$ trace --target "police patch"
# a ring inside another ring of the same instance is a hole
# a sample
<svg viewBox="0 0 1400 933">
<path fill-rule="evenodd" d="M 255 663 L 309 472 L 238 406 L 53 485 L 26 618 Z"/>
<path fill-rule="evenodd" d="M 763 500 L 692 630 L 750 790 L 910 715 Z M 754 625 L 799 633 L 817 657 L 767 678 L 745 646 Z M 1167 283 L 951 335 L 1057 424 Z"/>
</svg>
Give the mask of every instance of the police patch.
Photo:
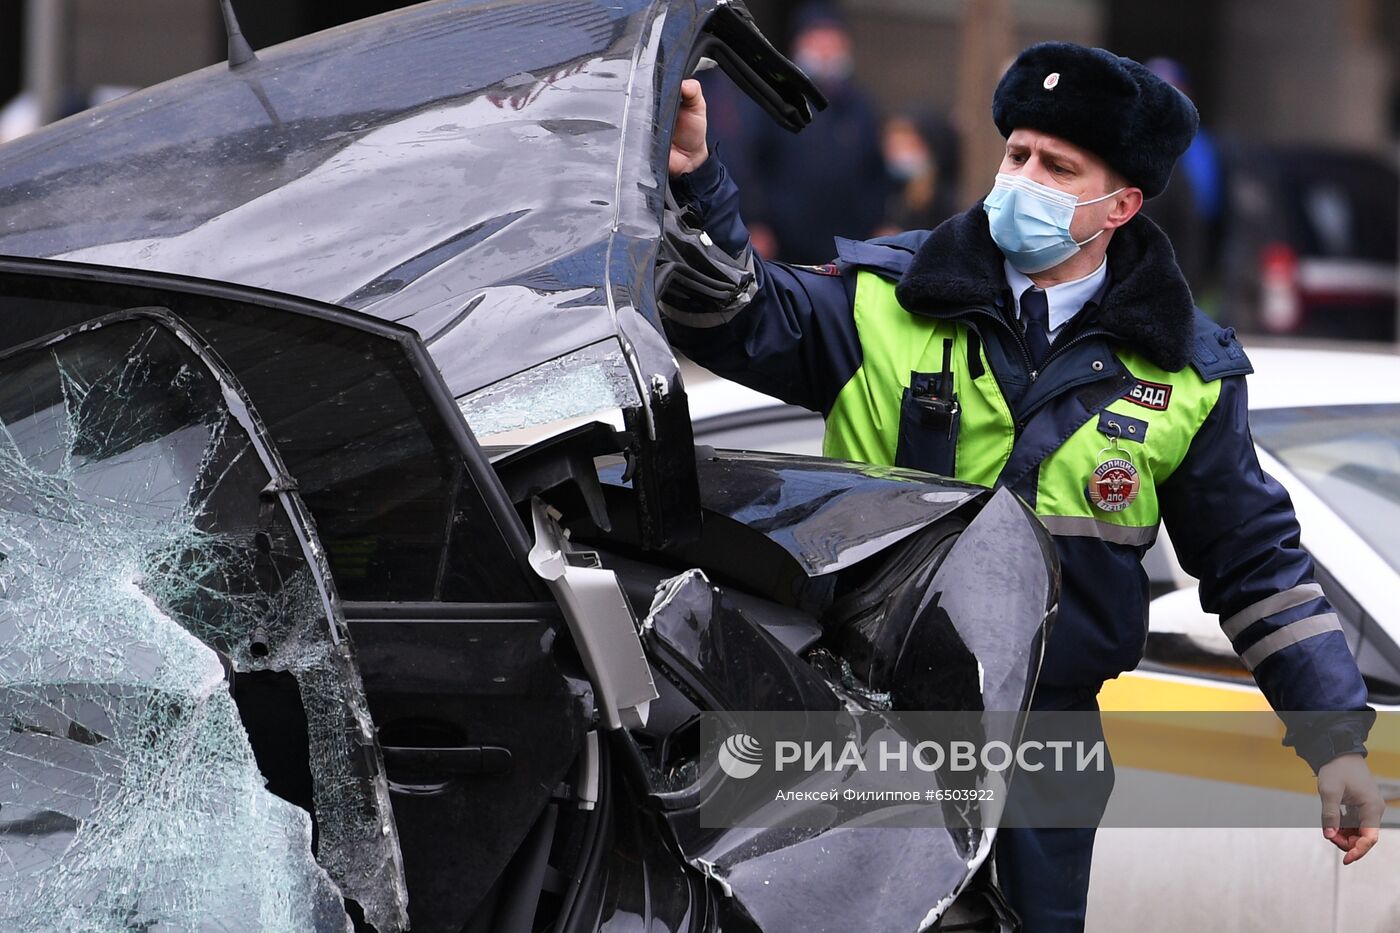
<svg viewBox="0 0 1400 933">
<path fill-rule="evenodd" d="M 1145 408 L 1158 411 L 1165 411 L 1169 404 L 1172 391 L 1171 385 L 1140 380 L 1133 387 L 1125 398 L 1125 400 Z"/>
<path fill-rule="evenodd" d="M 1087 492 L 1092 503 L 1103 511 L 1118 512 L 1127 508 L 1136 498 L 1140 489 L 1140 475 L 1130 460 L 1115 457 L 1100 464 L 1089 481 Z"/>
</svg>

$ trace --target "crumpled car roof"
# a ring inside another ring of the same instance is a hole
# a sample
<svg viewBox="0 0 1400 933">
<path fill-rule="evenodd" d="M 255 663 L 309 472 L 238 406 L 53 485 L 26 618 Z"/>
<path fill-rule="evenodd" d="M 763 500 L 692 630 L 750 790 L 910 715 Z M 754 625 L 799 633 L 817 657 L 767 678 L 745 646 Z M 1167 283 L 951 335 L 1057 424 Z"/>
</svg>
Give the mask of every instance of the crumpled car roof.
<svg viewBox="0 0 1400 933">
<path fill-rule="evenodd" d="M 649 281 L 660 208 L 665 134 L 655 131 L 657 104 L 681 69 L 664 67 L 664 56 L 689 50 L 699 21 L 694 7 L 657 0 L 552 0 L 529 2 L 438 0 L 263 50 L 258 61 L 232 70 L 223 63 L 87 111 L 0 149 L 0 255 L 50 258 L 184 275 L 250 286 L 350 308 L 413 328 L 429 346 L 453 394 L 459 398 L 547 360 L 608 341 L 605 354 L 639 385 L 650 377 L 636 358 L 670 357 L 653 326 Z M 651 345 L 637 354 L 628 342 Z"/>
</svg>

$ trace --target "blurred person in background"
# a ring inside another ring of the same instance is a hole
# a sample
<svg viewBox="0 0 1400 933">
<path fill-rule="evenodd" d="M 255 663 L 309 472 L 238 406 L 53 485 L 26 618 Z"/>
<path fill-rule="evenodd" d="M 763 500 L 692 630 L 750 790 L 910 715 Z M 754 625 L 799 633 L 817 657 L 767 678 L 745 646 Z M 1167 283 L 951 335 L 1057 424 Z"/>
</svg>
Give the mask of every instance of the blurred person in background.
<svg viewBox="0 0 1400 933">
<path fill-rule="evenodd" d="M 890 234 L 916 229 L 931 229 L 957 212 L 958 160 L 958 139 L 952 124 L 941 114 L 926 112 L 921 114 L 899 113 L 888 117 L 883 125 L 882 146 L 886 167 L 895 187 L 889 199 L 884 222 L 879 234 Z"/>
<path fill-rule="evenodd" d="M 1207 221 L 1213 224 L 1219 221 L 1224 211 L 1224 177 L 1220 158 L 1213 135 L 1202 125 L 1178 164 L 1180 168 L 1189 179 L 1198 210 Z M 1146 66 L 1155 74 L 1190 98 L 1194 98 L 1186 70 L 1178 61 L 1164 57 L 1157 57 L 1147 61 Z"/>
<path fill-rule="evenodd" d="M 1175 252 L 1176 261 L 1198 304 L 1202 304 L 1202 297 L 1209 291 L 1208 256 L 1210 249 L 1208 224 L 1198 206 L 1192 182 L 1186 172 L 1178 170 L 1173 175 L 1165 190 L 1157 197 L 1144 204 L 1143 214 L 1162 229 L 1167 236 Z"/>
<path fill-rule="evenodd" d="M 1163 194 L 1144 207 L 1144 212 L 1166 232 L 1176 252 L 1178 262 L 1199 303 L 1213 289 L 1217 272 L 1220 228 L 1225 206 L 1225 187 L 1223 166 L 1213 137 L 1203 125 L 1178 163 L 1178 168 Z M 1148 59 L 1145 66 L 1155 75 L 1190 98 L 1194 99 L 1186 70 L 1179 62 L 1166 57 Z"/>
<path fill-rule="evenodd" d="M 889 182 L 881 149 L 879 120 L 872 100 L 853 78 L 852 44 L 846 21 L 834 5 L 815 3 L 800 8 L 795 17 L 790 57 L 822 90 L 830 104 L 800 136 L 783 130 L 770 120 L 758 119 L 742 156 L 740 173 L 747 176 L 743 207 L 755 248 L 761 257 L 799 263 L 828 262 L 834 236 L 862 239 L 874 235 L 882 220 Z"/>
</svg>

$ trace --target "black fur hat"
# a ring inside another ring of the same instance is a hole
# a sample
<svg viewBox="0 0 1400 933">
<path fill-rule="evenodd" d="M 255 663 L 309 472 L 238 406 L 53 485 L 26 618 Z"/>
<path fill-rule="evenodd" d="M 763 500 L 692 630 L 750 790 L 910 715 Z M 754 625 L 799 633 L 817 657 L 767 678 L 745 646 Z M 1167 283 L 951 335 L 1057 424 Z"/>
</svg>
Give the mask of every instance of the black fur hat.
<svg viewBox="0 0 1400 933">
<path fill-rule="evenodd" d="M 1017 128 L 1031 129 L 1057 136 L 1098 155 L 1149 198 L 1161 193 L 1169 180 L 1174 163 L 1188 147 L 1198 128 L 1198 114 L 1190 99 L 1137 62 L 1101 49 L 1060 42 L 1045 42 L 1025 49 L 998 83 L 993 100 L 993 120 L 1004 138 Z"/>
</svg>

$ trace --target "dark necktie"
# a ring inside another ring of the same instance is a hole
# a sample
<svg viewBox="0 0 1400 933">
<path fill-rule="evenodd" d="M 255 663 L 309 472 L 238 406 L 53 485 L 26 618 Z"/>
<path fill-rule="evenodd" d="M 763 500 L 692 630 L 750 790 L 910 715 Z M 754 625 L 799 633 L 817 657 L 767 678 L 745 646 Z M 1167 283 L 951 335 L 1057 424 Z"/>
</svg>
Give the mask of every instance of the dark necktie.
<svg viewBox="0 0 1400 933">
<path fill-rule="evenodd" d="M 1030 352 L 1032 369 L 1038 370 L 1048 354 L 1050 343 L 1049 335 L 1048 302 L 1046 292 L 1038 287 L 1032 286 L 1025 291 L 1020 300 L 1020 309 L 1025 338 Z"/>
</svg>

